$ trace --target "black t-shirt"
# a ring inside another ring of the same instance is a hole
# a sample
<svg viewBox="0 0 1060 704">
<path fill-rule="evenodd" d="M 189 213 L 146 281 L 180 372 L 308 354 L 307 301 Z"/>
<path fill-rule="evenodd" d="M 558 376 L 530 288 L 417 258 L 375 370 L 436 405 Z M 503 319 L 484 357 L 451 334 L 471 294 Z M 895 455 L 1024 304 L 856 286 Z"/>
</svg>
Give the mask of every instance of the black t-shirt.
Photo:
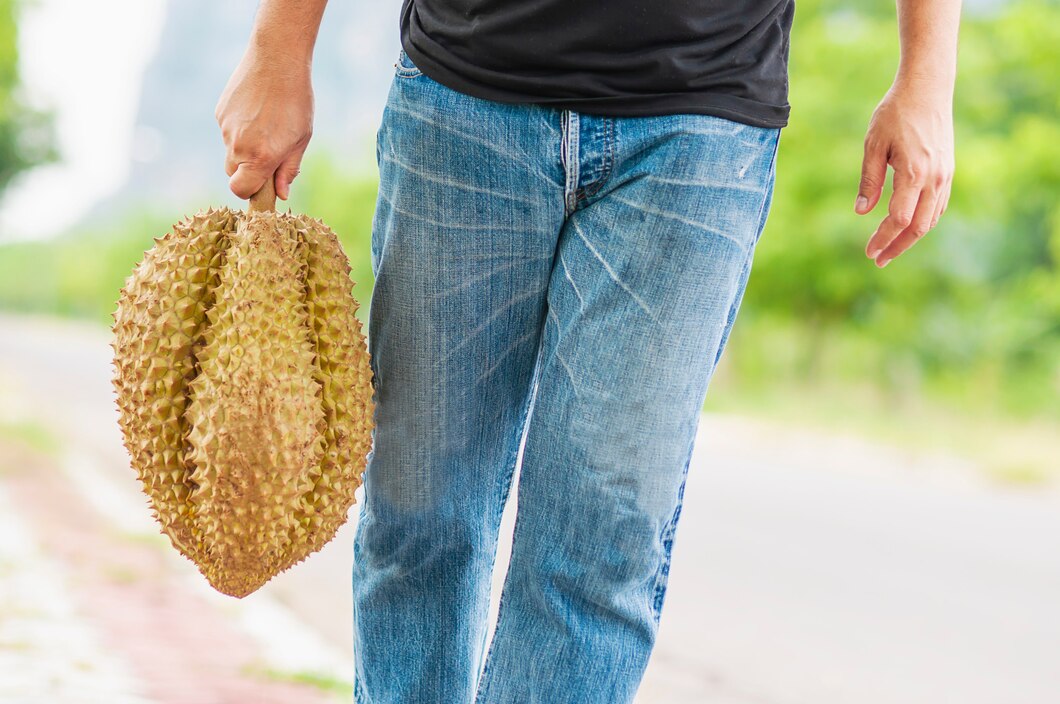
<svg viewBox="0 0 1060 704">
<path fill-rule="evenodd" d="M 795 0 L 486 0 L 403 0 L 400 18 L 401 45 L 413 62 L 428 76 L 458 91 L 499 102 L 534 103 L 598 115 L 639 116 L 685 113 L 711 114 L 757 126 L 784 127 L 788 119 L 788 49 Z"/>
</svg>

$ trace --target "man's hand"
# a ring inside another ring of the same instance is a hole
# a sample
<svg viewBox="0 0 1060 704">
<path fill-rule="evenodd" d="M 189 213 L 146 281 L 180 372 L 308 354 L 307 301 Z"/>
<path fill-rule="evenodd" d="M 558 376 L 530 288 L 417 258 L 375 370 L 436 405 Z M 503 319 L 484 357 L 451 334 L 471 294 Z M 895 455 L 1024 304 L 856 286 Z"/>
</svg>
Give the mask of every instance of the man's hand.
<svg viewBox="0 0 1060 704">
<path fill-rule="evenodd" d="M 240 198 L 249 199 L 273 176 L 277 197 L 285 201 L 289 194 L 290 184 L 299 172 L 301 160 L 312 134 L 313 112 L 313 96 L 308 67 L 303 71 L 274 67 L 249 51 L 231 77 L 219 101 L 215 113 L 226 147 L 225 170 L 230 177 L 230 190 Z"/>
<path fill-rule="evenodd" d="M 859 192 L 855 207 L 857 214 L 869 213 L 878 203 L 886 179 L 888 163 L 893 169 L 893 189 L 887 214 L 867 243 L 866 254 L 881 267 L 908 249 L 937 224 L 948 203 L 954 171 L 954 155 L 952 109 L 948 93 L 929 82 L 896 81 L 873 113 L 864 144 L 864 156 Z"/>
<path fill-rule="evenodd" d="M 269 178 L 273 178 L 277 198 L 288 199 L 291 183 L 299 172 L 301 160 L 312 135 L 314 99 L 311 84 L 311 63 L 313 50 L 326 0 L 262 0 L 257 13 L 251 41 L 240 63 L 231 76 L 216 106 L 215 115 L 226 147 L 225 170 L 230 178 L 230 190 L 240 198 L 247 199 L 259 191 Z"/>
<path fill-rule="evenodd" d="M 879 201 L 889 165 L 894 169 L 893 188 L 887 214 L 868 241 L 865 252 L 880 268 L 905 251 L 936 225 L 947 206 L 955 167 L 952 110 L 952 100 L 956 69 L 956 50 L 961 0 L 896 0 L 901 50 L 899 65 L 895 81 L 873 113 L 865 140 L 861 180 L 854 210 L 859 214 L 869 213 Z"/>
</svg>

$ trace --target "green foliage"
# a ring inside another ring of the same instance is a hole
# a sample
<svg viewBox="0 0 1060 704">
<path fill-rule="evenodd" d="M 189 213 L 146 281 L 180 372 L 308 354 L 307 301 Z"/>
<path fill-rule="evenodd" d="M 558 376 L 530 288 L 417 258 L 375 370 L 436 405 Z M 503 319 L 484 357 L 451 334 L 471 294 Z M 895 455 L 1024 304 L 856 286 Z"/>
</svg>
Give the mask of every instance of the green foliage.
<svg viewBox="0 0 1060 704">
<path fill-rule="evenodd" d="M 278 669 L 254 662 L 241 668 L 244 674 L 260 678 L 267 681 L 285 682 L 306 685 L 315 689 L 322 693 L 339 695 L 346 699 L 352 696 L 353 688 L 350 683 L 323 672 L 300 670 L 295 671 Z"/>
<path fill-rule="evenodd" d="M 89 227 L 49 241 L 14 243 L 0 247 L 0 308 L 92 319 L 110 325 L 120 289 L 136 265 L 154 244 L 153 239 L 169 230 L 173 222 L 183 218 L 157 208 L 128 212 L 120 221 Z M 335 231 L 351 259 L 354 296 L 362 305 L 357 314 L 365 323 L 373 279 L 368 252 L 376 189 L 375 181 L 344 178 L 326 162 L 310 160 L 292 190 L 291 208 L 297 212 L 305 212 L 321 219 Z"/>
<path fill-rule="evenodd" d="M 111 228 L 75 232 L 51 241 L 35 242 L 21 242 L 4 246 L 0 255 L 0 307 L 10 309 L 86 318 L 108 323 L 123 282 L 153 243 L 152 238 L 163 234 L 168 227 L 163 219 L 151 212 L 131 213 Z"/>
<path fill-rule="evenodd" d="M 769 396 L 789 390 L 801 407 L 830 404 L 841 415 L 877 404 L 891 417 L 909 417 L 922 398 L 941 399 L 977 412 L 1060 419 L 1060 198 L 1060 93 L 1056 89 L 1056 67 L 1060 65 L 1060 5 L 1047 0 L 1021 0 L 1001 6 L 990 16 L 965 14 L 961 26 L 955 106 L 957 171 L 949 207 L 936 229 L 881 271 L 863 254 L 866 242 L 885 213 L 890 184 L 875 211 L 864 217 L 854 213 L 865 131 L 872 111 L 893 80 L 900 48 L 893 4 L 831 0 L 799 0 L 791 44 L 791 123 L 782 132 L 773 209 L 758 250 L 743 307 L 709 400 L 713 404 L 771 403 Z M 122 221 L 76 233 L 53 242 L 0 247 L 0 306 L 88 317 L 108 324 L 123 280 L 174 218 L 171 205 L 162 218 L 155 212 L 131 213 Z M 309 159 L 292 192 L 291 209 L 321 218 L 338 233 L 350 258 L 364 322 L 371 290 L 370 240 L 377 185 L 371 178 L 347 176 L 326 155 Z"/>
<path fill-rule="evenodd" d="M 53 144 L 53 135 L 50 115 L 27 107 L 21 94 L 18 67 L 17 33 L 16 16 L 19 4 L 18 0 L 0 0 L 0 194 L 17 175 L 37 165 L 53 160 L 57 157 Z"/>
<path fill-rule="evenodd" d="M 23 419 L 15 420 L 0 420 L 0 442 L 15 442 L 23 444 L 30 449 L 41 453 L 56 454 L 61 447 L 61 443 L 52 430 L 32 420 Z"/>
<path fill-rule="evenodd" d="M 874 379 L 884 386 L 912 394 L 935 392 L 976 407 L 999 406 L 1011 412 L 1060 411 L 1060 278 L 1056 277 L 1060 250 L 1060 135 L 1056 66 L 1060 66 L 1060 6 L 1052 2 L 1025 0 L 999 8 L 995 16 L 964 16 L 961 28 L 955 96 L 956 174 L 949 207 L 933 232 L 881 271 L 864 254 L 865 244 L 886 213 L 890 183 L 875 210 L 865 217 L 854 213 L 865 133 L 871 113 L 892 82 L 898 59 L 897 24 L 894 14 L 862 13 L 834 0 L 799 0 L 791 47 L 791 124 L 782 132 L 774 205 L 759 247 L 741 316 L 731 343 L 730 374 L 742 384 L 769 385 L 788 378 L 809 381 Z"/>
</svg>

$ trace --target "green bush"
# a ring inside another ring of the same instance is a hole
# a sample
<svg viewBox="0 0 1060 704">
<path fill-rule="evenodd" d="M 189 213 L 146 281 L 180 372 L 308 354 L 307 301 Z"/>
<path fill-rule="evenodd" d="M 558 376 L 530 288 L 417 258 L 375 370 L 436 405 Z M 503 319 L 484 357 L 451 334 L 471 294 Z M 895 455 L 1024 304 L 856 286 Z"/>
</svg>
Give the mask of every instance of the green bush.
<svg viewBox="0 0 1060 704">
<path fill-rule="evenodd" d="M 949 208 L 934 231 L 881 271 L 862 251 L 886 211 L 891 185 L 871 215 L 857 216 L 852 209 L 859 181 L 864 134 L 872 111 L 891 83 L 898 60 L 897 27 L 893 12 L 859 13 L 834 0 L 799 0 L 791 48 L 791 124 L 782 132 L 774 205 L 756 257 L 741 317 L 730 343 L 727 389 L 734 384 L 770 385 L 785 379 L 806 383 L 872 379 L 894 392 L 937 393 L 960 403 L 1020 414 L 1045 411 L 1060 416 L 1060 281 L 1057 275 L 1060 241 L 1060 131 L 1055 75 L 1060 61 L 1060 5 L 1038 0 L 1025 0 L 1002 7 L 992 16 L 965 16 L 961 28 L 955 96 L 956 174 Z M 764 342 L 782 334 L 784 347 Z"/>
<path fill-rule="evenodd" d="M 162 214 L 161 207 L 130 212 L 109 227 L 95 226 L 43 242 L 21 242 L 0 247 L 0 308 L 5 309 L 85 318 L 109 324 L 122 286 L 136 265 L 154 244 L 153 239 L 167 232 L 183 215 Z M 368 252 L 377 185 L 371 180 L 342 178 L 326 161 L 309 161 L 292 192 L 291 209 L 320 218 L 336 232 L 351 260 L 354 297 L 363 304 L 357 314 L 365 320 L 373 280 Z"/>
</svg>

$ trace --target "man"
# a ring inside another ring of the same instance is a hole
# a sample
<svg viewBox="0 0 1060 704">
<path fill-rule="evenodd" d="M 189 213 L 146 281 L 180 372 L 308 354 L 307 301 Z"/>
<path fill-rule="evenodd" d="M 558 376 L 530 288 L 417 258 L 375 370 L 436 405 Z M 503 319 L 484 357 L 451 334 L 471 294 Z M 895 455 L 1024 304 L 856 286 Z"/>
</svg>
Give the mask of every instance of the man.
<svg viewBox="0 0 1060 704">
<path fill-rule="evenodd" d="M 404 0 L 400 14 L 401 50 L 376 141 L 380 183 L 371 244 L 374 284 L 368 333 L 376 393 L 376 433 L 365 476 L 353 566 L 355 697 L 360 704 L 632 702 L 655 642 L 692 445 L 707 387 L 737 314 L 771 200 L 780 130 L 788 121 L 787 64 L 794 0 L 608 0 Z M 856 212 L 866 214 L 877 205 L 890 163 L 895 191 L 865 250 L 879 268 L 909 248 L 945 212 L 953 169 L 952 107 L 960 0 L 897 0 L 902 55 L 893 85 L 875 110 L 867 135 Z M 312 129 L 310 62 L 325 0 L 262 0 L 251 42 L 217 106 L 233 193 L 247 199 L 272 177 L 279 197 L 286 200 Z M 514 543 L 494 637 L 486 648 L 489 590 L 502 513 L 520 446 L 524 442 Z"/>
</svg>

